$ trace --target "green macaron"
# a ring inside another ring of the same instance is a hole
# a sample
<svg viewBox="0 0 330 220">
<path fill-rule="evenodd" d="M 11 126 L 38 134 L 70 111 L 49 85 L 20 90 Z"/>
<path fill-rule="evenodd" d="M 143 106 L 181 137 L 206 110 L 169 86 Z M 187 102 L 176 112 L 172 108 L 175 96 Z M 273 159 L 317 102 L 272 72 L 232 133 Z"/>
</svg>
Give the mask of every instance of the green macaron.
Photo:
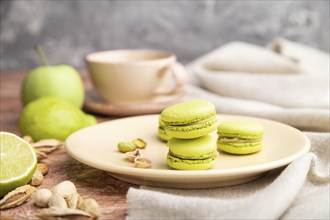
<svg viewBox="0 0 330 220">
<path fill-rule="evenodd" d="M 218 154 L 217 149 L 216 143 L 216 139 L 209 135 L 207 135 L 202 137 L 193 139 L 183 139 L 171 138 L 168 142 L 169 151 L 167 155 L 167 162 L 170 167 L 175 169 L 182 170 L 203 170 L 210 169 L 214 166 Z"/>
<path fill-rule="evenodd" d="M 216 115 L 216 111 L 214 105 L 210 102 L 206 100 L 193 100 L 179 103 L 168 107 L 163 110 L 160 115 L 161 120 L 165 127 L 165 131 L 168 136 L 177 138 L 182 139 L 188 139 L 201 137 L 210 133 L 216 130 L 218 124 L 218 120 Z"/>
<path fill-rule="evenodd" d="M 262 149 L 263 135 L 263 127 L 259 123 L 250 121 L 234 120 L 225 121 L 220 124 L 217 129 L 218 138 L 217 143 L 218 148 L 223 151 L 228 153 L 235 154 L 249 154 L 257 152 Z"/>
<path fill-rule="evenodd" d="M 159 116 L 158 132 L 158 137 L 164 141 L 167 141 L 172 137 L 168 135 L 165 131 L 165 126 L 160 117 Z"/>
</svg>

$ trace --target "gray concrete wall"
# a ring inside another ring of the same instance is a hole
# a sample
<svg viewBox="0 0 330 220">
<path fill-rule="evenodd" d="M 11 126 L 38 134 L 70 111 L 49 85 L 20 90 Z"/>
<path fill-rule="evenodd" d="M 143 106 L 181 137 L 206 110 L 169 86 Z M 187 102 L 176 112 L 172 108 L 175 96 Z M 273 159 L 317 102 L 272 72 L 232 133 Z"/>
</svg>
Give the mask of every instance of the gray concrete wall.
<svg viewBox="0 0 330 220">
<path fill-rule="evenodd" d="M 28 70 L 41 64 L 32 47 L 39 42 L 43 47 L 51 64 L 57 64 L 66 63 L 80 69 L 85 68 L 83 57 L 88 53 L 93 51 L 126 48 L 151 48 L 168 50 L 176 53 L 180 61 L 186 63 L 225 43 L 236 40 L 244 41 L 260 45 L 264 45 L 275 37 L 282 37 L 316 47 L 329 52 L 329 1 L 150 1 L 54 1 L 47 0 L 39 1 L 7 1 L 1 0 L 1 34 L 0 38 L 1 48 L 1 71 L 8 70 Z"/>
</svg>

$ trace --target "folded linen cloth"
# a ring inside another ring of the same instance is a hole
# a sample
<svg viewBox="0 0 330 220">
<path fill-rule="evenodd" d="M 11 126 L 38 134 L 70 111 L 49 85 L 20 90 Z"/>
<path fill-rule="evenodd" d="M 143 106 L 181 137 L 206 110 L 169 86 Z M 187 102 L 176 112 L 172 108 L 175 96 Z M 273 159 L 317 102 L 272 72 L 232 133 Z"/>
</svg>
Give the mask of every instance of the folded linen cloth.
<svg viewBox="0 0 330 220">
<path fill-rule="evenodd" d="M 252 100 L 243 99 L 226 97 L 222 96 L 216 94 L 205 90 L 199 87 L 194 86 L 190 86 L 187 88 L 189 95 L 189 99 L 203 99 L 211 101 L 215 106 L 218 113 L 225 114 L 247 115 L 257 117 L 266 118 L 274 120 L 288 124 L 302 130 L 309 131 L 330 131 L 330 116 L 329 109 L 307 108 L 286 108 L 279 106 L 258 101 Z"/>
<path fill-rule="evenodd" d="M 139 189 L 131 188 L 127 194 L 127 219 L 330 219 L 330 203 L 329 199 L 330 191 L 329 163 L 330 159 L 330 133 L 316 133 L 315 131 L 330 131 L 329 92 L 329 55 L 316 49 L 282 39 L 269 43 L 268 48 L 263 48 L 239 42 L 228 44 L 198 59 L 187 66 L 190 73 L 190 84 L 187 89 L 190 99 L 200 98 L 212 101 L 215 105 L 218 113 L 227 114 L 247 115 L 275 120 L 294 126 L 302 130 L 315 132 L 306 132 L 312 143 L 311 151 L 293 162 L 285 168 L 270 171 L 267 175 L 250 183 L 229 187 L 211 189 L 187 190 L 156 188 L 143 186 Z"/>
<path fill-rule="evenodd" d="M 312 143 L 312 147 L 311 152 L 304 155 L 292 163 L 283 170 L 277 170 L 269 172 L 266 176 L 250 183 L 229 187 L 211 189 L 193 190 L 168 189 L 148 187 L 141 187 L 141 189 L 130 188 L 127 194 L 127 200 L 128 214 L 126 219 L 240 219 L 329 219 L 330 215 L 329 207 L 330 183 L 329 171 L 330 151 L 330 133 L 306 133 Z"/>
<path fill-rule="evenodd" d="M 217 107 L 218 113 L 249 115 L 273 119 L 286 123 L 304 130 L 315 131 L 329 131 L 330 127 L 329 122 L 330 118 L 329 71 L 329 54 L 323 52 L 307 46 L 292 42 L 282 39 L 278 39 L 270 44 L 269 49 L 240 42 L 233 42 L 219 48 L 195 61 L 187 67 L 190 73 L 191 83 L 195 86 L 190 86 L 188 90 L 191 99 L 202 98 L 212 100 Z"/>
</svg>

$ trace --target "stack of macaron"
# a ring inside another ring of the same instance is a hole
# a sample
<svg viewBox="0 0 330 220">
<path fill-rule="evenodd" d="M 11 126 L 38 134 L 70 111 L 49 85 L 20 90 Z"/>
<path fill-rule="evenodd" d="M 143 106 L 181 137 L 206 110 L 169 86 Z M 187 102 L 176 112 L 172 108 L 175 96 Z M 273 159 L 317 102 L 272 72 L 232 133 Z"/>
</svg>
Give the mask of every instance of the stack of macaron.
<svg viewBox="0 0 330 220">
<path fill-rule="evenodd" d="M 169 166 L 175 169 L 186 170 L 203 170 L 212 168 L 218 155 L 217 150 L 216 140 L 211 136 L 209 134 L 217 129 L 218 123 L 215 107 L 211 102 L 204 100 L 194 100 L 180 103 L 170 106 L 163 110 L 160 115 L 159 122 L 158 134 L 161 139 L 168 141 L 167 144 L 169 148 L 169 151 L 167 155 L 167 162 Z"/>
</svg>

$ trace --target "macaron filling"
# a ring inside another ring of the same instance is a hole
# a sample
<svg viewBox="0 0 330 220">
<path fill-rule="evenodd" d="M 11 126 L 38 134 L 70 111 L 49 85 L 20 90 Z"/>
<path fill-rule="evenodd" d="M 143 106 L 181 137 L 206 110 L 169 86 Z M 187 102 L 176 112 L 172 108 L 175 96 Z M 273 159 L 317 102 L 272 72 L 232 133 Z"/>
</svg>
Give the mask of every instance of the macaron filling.
<svg viewBox="0 0 330 220">
<path fill-rule="evenodd" d="M 169 153 L 167 155 L 167 161 L 169 166 L 175 169 L 184 170 L 202 170 L 211 169 L 214 165 L 218 154 L 216 151 L 211 157 L 204 159 L 184 159 L 173 156 Z"/>
<path fill-rule="evenodd" d="M 158 129 L 158 131 L 164 134 L 165 134 L 165 130 L 164 127 L 159 126 Z"/>
<path fill-rule="evenodd" d="M 190 122 L 178 124 L 171 124 L 167 123 L 166 125 L 166 129 L 171 130 L 175 130 L 186 131 L 194 129 L 203 128 L 208 127 L 217 123 L 218 121 L 217 117 L 215 116 L 213 116 L 202 120 Z M 164 123 L 166 123 L 165 121 Z"/>
<path fill-rule="evenodd" d="M 192 125 L 201 123 L 216 119 L 217 119 L 215 112 L 211 114 L 206 116 L 199 116 L 195 118 L 188 121 L 172 121 L 162 120 L 163 124 L 166 124 L 167 126 L 176 125 L 174 126 L 179 126 Z"/>
<path fill-rule="evenodd" d="M 168 154 L 172 156 L 173 157 L 180 158 L 178 159 L 191 160 L 204 160 L 216 157 L 218 154 L 218 152 L 216 151 L 209 152 L 198 156 L 188 156 L 178 155 L 174 153 L 170 150 L 169 150 Z"/>
<path fill-rule="evenodd" d="M 167 143 L 169 150 L 167 154 L 167 161 L 169 166 L 175 169 L 184 170 L 200 170 L 209 169 L 213 167 L 217 157 L 218 153 L 216 143 L 216 138 L 210 135 L 205 136 L 193 139 L 185 139 L 171 138 Z"/>
<path fill-rule="evenodd" d="M 209 134 L 214 131 L 217 127 L 218 121 L 216 114 L 215 106 L 210 102 L 206 100 L 192 100 L 173 105 L 166 108 L 161 112 L 160 117 L 160 123 L 164 124 L 166 134 L 167 134 L 174 138 L 185 139 L 189 139 L 198 138 Z"/>
<path fill-rule="evenodd" d="M 262 138 L 254 139 L 247 139 L 235 137 L 229 137 L 219 136 L 218 139 L 218 141 L 225 144 L 230 143 L 248 143 L 261 142 L 262 140 Z"/>
</svg>

